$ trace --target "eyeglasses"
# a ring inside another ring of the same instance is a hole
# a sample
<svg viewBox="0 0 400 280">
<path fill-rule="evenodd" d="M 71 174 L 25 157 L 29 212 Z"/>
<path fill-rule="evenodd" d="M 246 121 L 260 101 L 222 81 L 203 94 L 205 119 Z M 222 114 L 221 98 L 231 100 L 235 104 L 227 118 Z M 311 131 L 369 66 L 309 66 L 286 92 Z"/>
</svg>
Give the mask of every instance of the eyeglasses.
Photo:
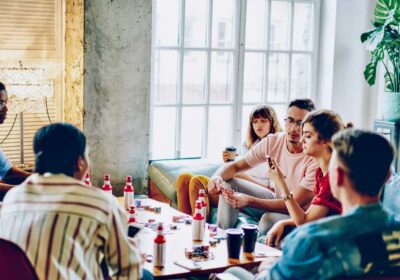
<svg viewBox="0 0 400 280">
<path fill-rule="evenodd" d="M 0 110 L 1 110 L 7 105 L 7 101 L 0 100 Z"/>
<path fill-rule="evenodd" d="M 295 121 L 293 118 L 289 117 L 285 119 L 284 120 L 286 125 L 292 127 L 294 125 L 296 127 L 301 127 L 302 121 L 303 120 L 299 120 Z"/>
</svg>

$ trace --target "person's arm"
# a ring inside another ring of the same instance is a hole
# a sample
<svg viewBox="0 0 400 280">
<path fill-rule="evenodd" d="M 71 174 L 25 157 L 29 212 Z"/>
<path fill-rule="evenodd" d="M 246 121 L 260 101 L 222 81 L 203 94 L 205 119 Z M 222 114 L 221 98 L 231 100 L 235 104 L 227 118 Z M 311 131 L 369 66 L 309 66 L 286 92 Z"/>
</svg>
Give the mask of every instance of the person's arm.
<svg viewBox="0 0 400 280">
<path fill-rule="evenodd" d="M 287 214 L 288 212 L 285 203 L 282 199 L 267 199 L 259 198 L 240 193 L 236 193 L 230 194 L 224 194 L 224 197 L 227 202 L 235 208 L 251 207 L 261 209 L 266 211 L 277 212 Z M 313 196 L 312 192 L 300 186 L 293 192 L 293 198 L 301 205 L 305 205 L 309 203 Z"/>
<path fill-rule="evenodd" d="M 288 220 L 282 220 L 275 223 L 272 228 L 268 231 L 266 240 L 265 240 L 267 245 L 273 247 L 278 247 L 281 241 L 284 230 L 286 226 L 295 226 L 295 222 L 291 219 L 286 219 Z"/>
<path fill-rule="evenodd" d="M 244 159 L 239 160 L 231 163 L 225 164 L 219 168 L 216 172 L 211 178 L 208 185 L 208 190 L 213 193 L 218 192 L 224 185 L 224 181 L 230 180 L 231 179 L 238 173 L 242 171 L 248 170 L 250 167 Z"/>
<path fill-rule="evenodd" d="M 321 274 L 326 266 L 323 266 L 323 262 L 328 261 L 326 253 L 321 250 L 318 240 L 307 230 L 303 227 L 299 227 L 294 232 L 287 236 L 283 248 L 281 257 L 269 271 L 267 276 L 262 279 L 293 279 L 294 274 L 296 279 L 320 279 L 326 277 L 331 279 L 331 276 Z"/>
<path fill-rule="evenodd" d="M 274 191 L 270 186 L 266 185 L 266 183 L 260 180 L 259 180 L 255 177 L 249 175 L 245 173 L 241 173 L 237 174 L 233 177 L 236 178 L 243 179 L 256 184 L 269 189 L 270 190 L 274 192 Z"/>
<path fill-rule="evenodd" d="M 273 212 L 288 213 L 288 210 L 285 203 L 283 199 L 262 199 L 254 197 L 250 197 L 248 206 L 256 208 L 263 209 Z M 306 189 L 299 185 L 293 192 L 293 198 L 297 203 L 297 205 L 305 206 L 310 202 L 313 196 L 312 192 Z"/>
<path fill-rule="evenodd" d="M 32 174 L 14 166 L 10 168 L 10 169 L 6 174 L 3 180 L 6 184 L 13 185 L 21 184 L 25 179 L 31 175 Z"/>
<path fill-rule="evenodd" d="M 108 225 L 108 235 L 107 235 L 104 253 L 105 259 L 109 268 L 109 274 L 112 279 L 140 279 L 142 274 L 141 267 L 141 258 L 136 238 L 134 239 L 129 238 L 127 232 L 127 217 L 122 208 L 116 205 L 116 201 L 112 201 L 112 211 Z"/>
</svg>

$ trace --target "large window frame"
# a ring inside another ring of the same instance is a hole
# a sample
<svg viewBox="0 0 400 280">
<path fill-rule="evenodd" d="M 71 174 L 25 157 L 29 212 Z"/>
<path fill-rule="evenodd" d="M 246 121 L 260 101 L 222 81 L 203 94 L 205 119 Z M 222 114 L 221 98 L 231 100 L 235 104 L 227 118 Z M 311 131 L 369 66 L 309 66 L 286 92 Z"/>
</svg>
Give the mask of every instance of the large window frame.
<svg viewBox="0 0 400 280">
<path fill-rule="evenodd" d="M 202 130 L 202 147 L 201 157 L 206 157 L 208 153 L 207 149 L 209 112 L 210 108 L 222 105 L 231 107 L 232 115 L 230 127 L 232 132 L 231 143 L 239 148 L 245 133 L 244 119 L 248 117 L 243 115 L 243 106 L 255 106 L 261 102 L 244 102 L 243 93 L 245 54 L 252 52 L 265 54 L 263 84 L 268 85 L 268 55 L 272 53 L 287 54 L 289 58 L 288 65 L 288 79 L 285 100 L 277 102 L 268 101 L 268 88 L 264 85 L 262 96 L 262 103 L 266 102 L 274 107 L 278 106 L 281 110 L 277 113 L 283 122 L 283 110 L 291 100 L 290 96 L 292 61 L 292 54 L 309 54 L 311 58 L 311 68 L 309 88 L 309 97 L 315 100 L 317 96 L 316 92 L 317 84 L 318 43 L 320 0 L 273 0 L 275 2 L 290 2 L 291 10 L 289 48 L 285 50 L 271 50 L 269 46 L 271 7 L 272 0 L 267 0 L 268 4 L 267 37 L 267 45 L 265 49 L 246 49 L 246 14 L 247 0 L 235 0 L 235 23 L 232 48 L 211 47 L 212 30 L 213 0 L 208 0 L 208 13 L 206 33 L 206 47 L 185 47 L 185 0 L 179 0 L 179 21 L 178 46 L 156 46 L 156 18 L 157 0 L 153 0 L 153 15 L 152 19 L 153 27 L 152 38 L 151 63 L 152 67 L 151 74 L 150 123 L 150 159 L 159 159 L 152 152 L 154 138 L 153 129 L 154 109 L 162 107 L 176 108 L 175 150 L 172 158 L 181 158 L 181 152 L 182 108 L 187 107 L 203 107 L 205 112 Z M 207 55 L 205 86 L 205 99 L 204 103 L 188 104 L 182 104 L 182 88 L 184 55 L 185 51 L 205 51 Z M 178 58 L 177 102 L 168 104 L 156 104 L 155 99 L 155 58 L 158 50 L 171 50 L 178 51 Z M 233 54 L 233 96 L 230 102 L 210 104 L 210 91 L 211 53 L 218 51 L 229 52 Z M 313 39 L 311 49 L 306 51 L 292 50 L 294 14 L 294 3 L 313 3 L 314 7 L 313 16 L 313 28 L 312 33 Z"/>
</svg>

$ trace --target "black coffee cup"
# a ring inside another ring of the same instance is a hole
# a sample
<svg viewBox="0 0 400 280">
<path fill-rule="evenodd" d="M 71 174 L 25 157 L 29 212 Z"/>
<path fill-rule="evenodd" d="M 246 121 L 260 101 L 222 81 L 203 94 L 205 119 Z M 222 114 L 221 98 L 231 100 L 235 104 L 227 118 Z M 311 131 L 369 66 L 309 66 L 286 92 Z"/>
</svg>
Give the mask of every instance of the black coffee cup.
<svg viewBox="0 0 400 280">
<path fill-rule="evenodd" d="M 235 259 L 239 259 L 240 257 L 240 252 L 243 239 L 243 230 L 239 229 L 228 229 L 225 231 L 227 235 L 227 240 L 228 258 Z"/>
<path fill-rule="evenodd" d="M 243 252 L 248 253 L 253 253 L 254 251 L 258 233 L 258 226 L 253 224 L 243 224 L 241 227 L 244 233 L 243 248 Z"/>
<path fill-rule="evenodd" d="M 234 161 L 236 157 L 237 151 L 236 147 L 230 146 L 229 146 L 225 148 L 225 151 L 228 152 L 228 161 L 227 159 L 228 163 L 230 161 Z"/>
</svg>

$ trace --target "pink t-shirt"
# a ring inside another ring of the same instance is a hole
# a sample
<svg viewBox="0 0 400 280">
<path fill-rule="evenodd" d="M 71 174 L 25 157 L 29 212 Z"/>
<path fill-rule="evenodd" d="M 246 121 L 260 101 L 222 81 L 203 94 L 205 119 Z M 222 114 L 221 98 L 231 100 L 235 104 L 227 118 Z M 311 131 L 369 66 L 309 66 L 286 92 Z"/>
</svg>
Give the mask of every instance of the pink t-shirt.
<svg viewBox="0 0 400 280">
<path fill-rule="evenodd" d="M 302 153 L 293 154 L 288 151 L 286 144 L 286 139 L 284 131 L 279 133 L 270 134 L 254 147 L 244 156 L 244 160 L 252 167 L 266 162 L 266 154 L 275 159 L 286 178 L 285 180 L 290 191 L 294 190 L 300 186 L 308 190 L 313 191 L 315 183 L 316 173 L 318 166 L 316 162 L 313 158 Z M 281 192 L 277 189 L 277 195 L 281 195 Z M 267 164 L 267 172 L 269 167 Z"/>
</svg>

